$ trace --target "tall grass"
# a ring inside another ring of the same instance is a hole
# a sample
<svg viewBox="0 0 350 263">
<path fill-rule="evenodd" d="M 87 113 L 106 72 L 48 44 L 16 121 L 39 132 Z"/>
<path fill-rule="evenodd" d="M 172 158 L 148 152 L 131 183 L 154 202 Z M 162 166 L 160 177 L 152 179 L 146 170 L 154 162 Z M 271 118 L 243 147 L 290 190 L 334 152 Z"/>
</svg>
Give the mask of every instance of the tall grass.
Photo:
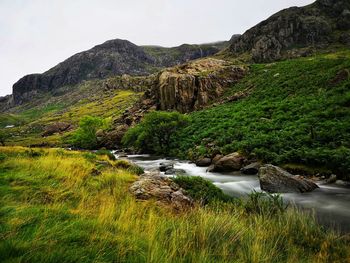
<svg viewBox="0 0 350 263">
<path fill-rule="evenodd" d="M 134 174 L 112 166 L 114 161 L 110 161 L 111 165 L 102 169 L 100 175 L 92 175 L 91 172 L 95 165 L 94 161 L 86 158 L 80 153 L 52 149 L 43 150 L 42 154 L 32 157 L 25 148 L 1 147 L 0 152 L 5 156 L 0 162 L 0 262 L 7 262 L 345 262 L 349 259 L 349 242 L 336 234 L 322 230 L 311 217 L 290 209 L 284 213 L 269 217 L 257 214 L 249 214 L 238 206 L 227 204 L 203 207 L 198 206 L 187 212 L 177 213 L 168 207 L 160 205 L 153 201 L 138 202 L 128 192 L 128 187 L 137 178 Z M 108 161 L 108 156 L 97 156 L 103 160 Z"/>
</svg>

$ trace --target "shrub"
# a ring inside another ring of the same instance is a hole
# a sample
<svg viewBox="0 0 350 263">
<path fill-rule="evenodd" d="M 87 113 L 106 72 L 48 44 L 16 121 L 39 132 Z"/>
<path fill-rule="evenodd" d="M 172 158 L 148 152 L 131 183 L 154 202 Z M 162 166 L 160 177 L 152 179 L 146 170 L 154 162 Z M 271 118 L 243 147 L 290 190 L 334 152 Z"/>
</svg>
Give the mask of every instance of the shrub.
<svg viewBox="0 0 350 263">
<path fill-rule="evenodd" d="M 130 147 L 134 147 L 144 152 L 152 152 L 160 154 L 166 154 L 171 149 L 176 148 L 176 142 L 172 139 L 176 136 L 177 131 L 188 124 L 188 117 L 184 115 L 177 112 L 160 112 L 152 112 L 147 114 L 141 122 L 141 123 L 134 127 L 128 130 L 124 136 L 122 141 L 124 145 Z"/>
<path fill-rule="evenodd" d="M 199 201 L 203 205 L 204 205 L 218 201 L 228 202 L 233 200 L 233 198 L 223 193 L 223 191 L 217 187 L 211 182 L 202 178 L 203 177 L 178 176 L 180 177 L 173 178 L 174 182 L 178 184 L 182 188 L 186 190 L 187 194 L 195 200 Z"/>
<path fill-rule="evenodd" d="M 0 161 L 4 161 L 7 157 L 7 155 L 3 153 L 0 153 Z"/>
<path fill-rule="evenodd" d="M 107 128 L 107 124 L 105 120 L 98 117 L 86 116 L 81 119 L 79 123 L 79 127 L 72 135 L 70 139 L 70 143 L 76 147 L 78 147 L 86 149 L 96 149 L 98 146 L 98 142 L 97 138 L 96 133 L 98 130 Z"/>
</svg>

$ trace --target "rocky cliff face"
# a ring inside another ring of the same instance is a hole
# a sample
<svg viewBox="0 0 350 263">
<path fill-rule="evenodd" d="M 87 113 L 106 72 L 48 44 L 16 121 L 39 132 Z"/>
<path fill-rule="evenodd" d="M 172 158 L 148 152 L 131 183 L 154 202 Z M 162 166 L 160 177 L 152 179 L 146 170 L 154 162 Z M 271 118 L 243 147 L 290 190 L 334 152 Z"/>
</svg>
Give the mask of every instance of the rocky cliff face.
<svg viewBox="0 0 350 263">
<path fill-rule="evenodd" d="M 121 125 L 131 125 L 141 120 L 145 113 L 154 110 L 176 110 L 183 113 L 187 113 L 192 111 L 201 109 L 222 95 L 226 89 L 244 77 L 248 70 L 246 67 L 233 65 L 231 62 L 212 58 L 206 58 L 200 60 L 192 61 L 176 67 L 164 69 L 157 74 L 150 75 L 142 80 L 148 88 L 139 102 L 125 112 L 120 120 L 117 121 L 116 126 Z M 115 88 L 119 87 L 117 83 Z"/>
<path fill-rule="evenodd" d="M 293 7 L 281 11 L 272 16 L 246 32 L 241 36 L 232 39 L 229 49 L 233 54 L 238 55 L 246 52 L 251 54 L 252 58 L 255 62 L 268 62 L 280 59 L 284 57 L 293 57 L 308 54 L 308 50 L 301 51 L 300 48 L 313 48 L 322 47 L 334 43 L 341 43 L 350 45 L 350 1 L 346 0 L 318 0 L 314 4 L 301 8 Z"/>
<path fill-rule="evenodd" d="M 239 80 L 244 76 L 245 70 L 243 67 L 235 66 L 226 61 L 209 58 L 185 64 L 181 66 L 168 69 L 162 71 L 157 75 L 154 91 L 155 100 L 157 101 L 157 108 L 161 110 L 176 110 L 183 113 L 190 112 L 199 109 L 203 106 L 208 104 L 212 100 L 221 96 L 226 88 Z"/>
<path fill-rule="evenodd" d="M 76 54 L 53 68 L 42 74 L 32 74 L 24 77 L 14 84 L 13 89 L 14 104 L 20 104 L 28 100 L 40 92 L 45 92 L 53 90 L 63 86 L 77 84 L 83 80 L 96 79 L 101 79 L 116 75 L 130 74 L 131 75 L 147 75 L 165 67 L 173 66 L 190 60 L 215 54 L 223 47 L 224 43 L 211 44 L 205 45 L 185 45 L 173 48 L 151 47 L 140 47 L 128 41 L 116 39 L 108 41 L 89 50 Z"/>
</svg>

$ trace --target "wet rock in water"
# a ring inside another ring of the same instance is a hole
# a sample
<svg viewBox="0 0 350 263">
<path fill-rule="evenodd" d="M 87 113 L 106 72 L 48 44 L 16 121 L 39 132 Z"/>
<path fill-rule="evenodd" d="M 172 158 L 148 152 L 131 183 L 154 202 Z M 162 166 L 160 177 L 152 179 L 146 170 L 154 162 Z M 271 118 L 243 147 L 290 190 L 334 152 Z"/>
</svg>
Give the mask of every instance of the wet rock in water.
<svg viewBox="0 0 350 263">
<path fill-rule="evenodd" d="M 335 183 L 337 180 L 337 176 L 334 174 L 332 174 L 329 178 L 324 181 L 328 184 L 330 184 Z"/>
<path fill-rule="evenodd" d="M 184 170 L 180 169 L 169 169 L 165 171 L 165 175 L 174 175 L 185 174 L 186 172 Z"/>
<path fill-rule="evenodd" d="M 213 164 L 209 166 L 206 170 L 206 172 L 214 172 L 215 165 Z"/>
<path fill-rule="evenodd" d="M 207 167 L 211 165 L 212 161 L 210 158 L 202 158 L 200 159 L 199 159 L 195 162 L 196 166 L 201 167 Z"/>
<path fill-rule="evenodd" d="M 335 184 L 341 186 L 345 186 L 350 187 L 350 182 L 341 180 L 336 180 Z"/>
<path fill-rule="evenodd" d="M 248 165 L 243 167 L 241 170 L 242 173 L 248 175 L 254 175 L 258 173 L 259 169 L 261 166 L 262 165 L 258 162 L 253 162 L 255 163 L 252 163 Z"/>
<path fill-rule="evenodd" d="M 242 167 L 245 160 L 245 158 L 240 154 L 236 152 L 225 156 L 221 158 L 215 163 L 213 169 L 210 171 L 217 172 L 222 172 L 239 171 Z"/>
<path fill-rule="evenodd" d="M 170 162 L 166 162 L 168 163 L 160 163 L 159 168 L 160 171 L 162 172 L 166 172 L 166 171 L 174 168 L 174 164 Z"/>
<path fill-rule="evenodd" d="M 302 193 L 312 191 L 319 187 L 315 183 L 300 176 L 295 176 L 286 171 L 279 167 L 269 164 L 262 166 L 259 170 L 259 176 L 260 186 L 262 190 L 272 193 L 280 193 L 297 192 Z"/>
<path fill-rule="evenodd" d="M 160 202 L 166 204 L 172 205 L 175 209 L 180 210 L 188 209 L 193 206 L 193 201 L 190 197 L 186 196 L 183 189 L 182 189 L 175 183 L 170 179 L 157 173 L 148 173 L 140 176 L 139 180 L 132 184 L 129 190 L 137 199 L 144 200 L 155 199 Z"/>
</svg>

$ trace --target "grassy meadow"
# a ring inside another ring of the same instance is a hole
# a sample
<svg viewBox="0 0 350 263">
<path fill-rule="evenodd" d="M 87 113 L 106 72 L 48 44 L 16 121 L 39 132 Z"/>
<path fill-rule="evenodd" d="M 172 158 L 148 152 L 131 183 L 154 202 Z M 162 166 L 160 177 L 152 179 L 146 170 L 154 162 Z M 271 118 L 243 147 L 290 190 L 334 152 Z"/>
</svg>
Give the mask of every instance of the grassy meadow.
<svg viewBox="0 0 350 263">
<path fill-rule="evenodd" d="M 346 262 L 350 260 L 350 238 L 324 230 L 315 223 L 314 219 L 291 208 L 282 213 L 271 215 L 251 213 L 235 203 L 217 203 L 205 206 L 197 205 L 189 211 L 177 212 L 164 205 L 160 205 L 154 201 L 137 201 L 128 191 L 128 186 L 138 178 L 132 169 L 127 170 L 119 168 L 118 161 L 113 160 L 106 155 L 86 152 L 67 151 L 60 149 L 31 149 L 18 147 L 0 147 L 0 262 L 173 262 Z"/>
</svg>

